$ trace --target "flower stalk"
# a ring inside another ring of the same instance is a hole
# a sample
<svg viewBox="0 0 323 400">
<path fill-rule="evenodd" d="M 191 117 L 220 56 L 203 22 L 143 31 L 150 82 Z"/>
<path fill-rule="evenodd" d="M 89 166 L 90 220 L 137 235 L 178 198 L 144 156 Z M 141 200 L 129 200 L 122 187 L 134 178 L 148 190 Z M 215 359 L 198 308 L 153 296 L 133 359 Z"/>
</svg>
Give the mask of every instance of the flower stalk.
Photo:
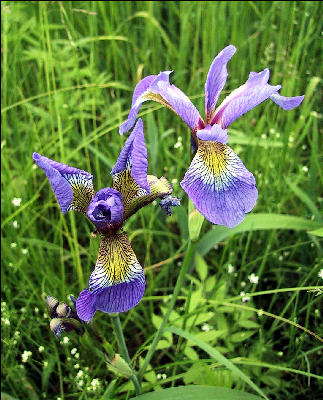
<svg viewBox="0 0 323 400">
<path fill-rule="evenodd" d="M 194 255 L 196 243 L 191 241 L 189 241 L 184 259 L 174 290 L 170 303 L 166 312 L 164 316 L 161 324 L 157 332 L 145 358 L 143 365 L 139 371 L 138 377 L 141 382 L 150 361 L 154 354 L 159 341 L 162 336 L 170 315 L 175 305 L 176 300 L 182 287 L 193 256 Z"/>
<path fill-rule="evenodd" d="M 129 365 L 131 369 L 131 362 L 130 358 L 126 344 L 119 316 L 119 314 L 113 314 L 115 315 L 111 315 L 111 320 L 115 335 L 117 339 L 120 354 Z M 140 382 L 137 377 L 137 376 L 133 371 L 133 375 L 131 377 L 135 390 L 136 394 L 137 395 L 141 394 L 141 386 Z"/>
</svg>

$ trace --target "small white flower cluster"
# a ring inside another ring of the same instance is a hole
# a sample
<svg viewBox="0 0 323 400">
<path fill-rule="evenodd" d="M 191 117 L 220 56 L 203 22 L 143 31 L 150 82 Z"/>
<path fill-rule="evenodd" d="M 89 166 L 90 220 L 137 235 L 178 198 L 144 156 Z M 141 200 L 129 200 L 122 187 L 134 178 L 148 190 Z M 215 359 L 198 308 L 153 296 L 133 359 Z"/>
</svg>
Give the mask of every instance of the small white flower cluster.
<svg viewBox="0 0 323 400">
<path fill-rule="evenodd" d="M 42 353 L 44 350 L 44 346 L 40 346 L 38 349 L 39 353 Z"/>
<path fill-rule="evenodd" d="M 232 274 L 235 270 L 235 268 L 231 265 L 233 264 L 228 264 L 227 268 L 228 274 Z"/>
<path fill-rule="evenodd" d="M 180 148 L 182 148 L 183 147 L 182 142 L 182 137 L 180 136 L 179 135 L 178 140 L 175 144 L 174 147 L 175 149 Z"/>
<path fill-rule="evenodd" d="M 157 379 L 158 380 L 164 379 L 163 380 L 167 379 L 167 375 L 165 374 L 160 374 L 160 373 L 156 375 Z"/>
<path fill-rule="evenodd" d="M 258 284 L 259 280 L 259 277 L 257 276 L 253 273 L 249 275 L 248 278 L 250 282 L 254 284 Z"/>
<path fill-rule="evenodd" d="M 249 293 L 245 293 L 244 291 L 241 291 L 240 294 L 242 302 L 246 302 L 250 301 L 251 297 L 250 299 Z"/>
<path fill-rule="evenodd" d="M 16 197 L 12 199 L 12 202 L 13 206 L 18 207 L 20 207 L 22 200 L 21 198 L 16 198 Z"/>
<path fill-rule="evenodd" d="M 32 352 L 31 351 L 27 351 L 25 350 L 22 355 L 22 362 L 25 363 L 28 361 L 29 357 L 33 356 L 32 355 Z"/>
<path fill-rule="evenodd" d="M 209 332 L 212 328 L 209 324 L 205 323 L 204 323 L 201 328 L 201 330 L 205 332 Z"/>
<path fill-rule="evenodd" d="M 64 336 L 62 340 L 63 344 L 65 344 L 69 343 L 70 340 L 69 339 L 67 336 Z"/>
<path fill-rule="evenodd" d="M 94 391 L 100 387 L 100 380 L 96 378 L 97 379 L 93 379 L 91 382 L 91 384 L 90 388 Z"/>
<path fill-rule="evenodd" d="M 79 353 L 78 353 L 76 348 L 73 348 L 71 351 L 71 355 L 72 355 L 77 359 L 79 359 L 79 355 L 80 357 Z"/>
<path fill-rule="evenodd" d="M 319 272 L 318 274 L 319 278 L 323 279 L 323 267 Z"/>
<path fill-rule="evenodd" d="M 18 229 L 19 227 L 18 221 L 16 220 L 14 220 L 12 224 L 15 229 Z"/>
</svg>

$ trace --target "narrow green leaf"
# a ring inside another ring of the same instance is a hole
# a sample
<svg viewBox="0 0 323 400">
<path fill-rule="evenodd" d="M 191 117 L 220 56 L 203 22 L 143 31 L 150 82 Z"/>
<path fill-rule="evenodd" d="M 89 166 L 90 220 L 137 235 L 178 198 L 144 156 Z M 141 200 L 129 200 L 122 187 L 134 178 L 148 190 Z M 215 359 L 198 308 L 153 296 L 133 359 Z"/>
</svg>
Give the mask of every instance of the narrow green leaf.
<svg viewBox="0 0 323 400">
<path fill-rule="evenodd" d="M 223 365 L 233 372 L 238 376 L 258 393 L 262 395 L 266 399 L 268 400 L 268 398 L 258 386 L 253 382 L 251 380 L 245 373 L 235 366 L 232 362 L 211 346 L 204 342 L 198 339 L 193 335 L 177 327 L 172 326 L 165 329 L 166 330 L 183 337 L 188 340 L 190 340 L 216 360 Z"/>
<path fill-rule="evenodd" d="M 189 235 L 191 240 L 194 241 L 198 239 L 202 225 L 204 221 L 204 217 L 197 211 L 193 204 L 191 200 L 189 200 L 189 212 L 188 219 Z"/>
<path fill-rule="evenodd" d="M 323 227 L 312 231 L 307 232 L 310 233 L 308 234 L 315 235 L 321 237 L 323 237 Z"/>
<path fill-rule="evenodd" d="M 279 214 L 264 214 L 261 213 L 257 214 L 253 214 L 247 215 L 244 221 L 233 229 L 228 228 L 224 226 L 216 226 L 201 238 L 197 244 L 197 250 L 201 256 L 206 254 L 219 242 L 237 233 L 251 231 L 275 229 L 306 230 L 314 230 L 320 227 L 319 223 L 299 217 Z"/>
<path fill-rule="evenodd" d="M 183 386 L 165 389 L 152 392 L 140 395 L 131 400 L 202 400 L 210 399 L 214 400 L 260 400 L 261 398 L 257 396 L 244 392 L 236 390 L 225 388 L 212 386 L 192 385 L 187 386 Z"/>
<path fill-rule="evenodd" d="M 208 270 L 208 267 L 205 261 L 202 256 L 200 256 L 197 252 L 195 255 L 196 270 L 198 274 L 201 281 L 203 281 L 206 279 Z"/>
</svg>

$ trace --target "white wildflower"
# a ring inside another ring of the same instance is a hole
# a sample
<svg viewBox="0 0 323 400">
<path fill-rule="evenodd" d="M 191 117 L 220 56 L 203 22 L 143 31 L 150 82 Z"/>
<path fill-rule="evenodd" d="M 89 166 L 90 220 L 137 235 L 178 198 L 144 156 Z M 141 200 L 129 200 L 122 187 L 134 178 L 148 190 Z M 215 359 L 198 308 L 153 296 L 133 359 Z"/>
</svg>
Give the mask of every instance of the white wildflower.
<svg viewBox="0 0 323 400">
<path fill-rule="evenodd" d="M 204 323 L 201 328 L 202 331 L 207 332 L 211 330 L 211 328 L 209 324 L 205 323 Z"/>
<path fill-rule="evenodd" d="M 25 350 L 22 355 L 22 362 L 25 363 L 29 360 L 28 359 L 32 354 L 32 352 L 31 351 L 27 351 Z"/>
<path fill-rule="evenodd" d="M 11 248 L 16 248 L 17 247 L 17 243 L 15 242 L 13 242 L 10 244 Z"/>
<path fill-rule="evenodd" d="M 228 274 L 232 274 L 235 270 L 235 268 L 231 265 L 233 264 L 230 264 L 227 266 Z"/>
<path fill-rule="evenodd" d="M 84 380 L 82 379 L 77 382 L 77 386 L 80 388 L 84 386 Z"/>
<path fill-rule="evenodd" d="M 100 382 L 99 379 L 94 379 L 91 381 L 91 385 L 94 391 L 96 389 L 100 386 Z"/>
<path fill-rule="evenodd" d="M 245 287 L 246 286 L 246 282 L 244 281 L 242 281 L 240 285 L 242 286 L 240 287 Z"/>
<path fill-rule="evenodd" d="M 79 370 L 76 376 L 77 379 L 81 379 L 79 378 L 83 377 L 84 373 L 82 370 Z"/>
<path fill-rule="evenodd" d="M 303 166 L 302 169 L 303 172 L 307 173 L 309 169 L 308 168 L 307 166 Z"/>
<path fill-rule="evenodd" d="M 322 280 L 323 278 L 323 269 L 321 269 L 318 274 L 318 275 Z"/>
<path fill-rule="evenodd" d="M 44 361 L 43 364 L 43 365 L 45 369 L 48 365 L 48 361 Z"/>
<path fill-rule="evenodd" d="M 76 353 L 75 356 L 76 359 L 79 359 L 79 355 L 80 357 L 79 353 Z"/>
<path fill-rule="evenodd" d="M 39 353 L 42 353 L 44 350 L 44 346 L 40 346 L 38 349 Z"/>
<path fill-rule="evenodd" d="M 74 365 L 75 370 L 76 369 L 79 369 L 80 367 L 78 363 Z"/>
<path fill-rule="evenodd" d="M 14 220 L 12 224 L 15 229 L 18 229 L 19 228 L 19 224 L 18 224 L 17 220 Z"/>
<path fill-rule="evenodd" d="M 19 207 L 21 205 L 22 199 L 20 198 L 16 198 L 16 197 L 12 199 L 12 203 L 15 207 Z"/>
<path fill-rule="evenodd" d="M 283 355 L 283 352 L 281 351 L 280 351 L 276 354 L 280 357 L 284 356 Z"/>
<path fill-rule="evenodd" d="M 28 253 L 28 249 L 25 248 L 21 250 L 22 254 L 25 255 Z"/>
<path fill-rule="evenodd" d="M 10 325 L 10 321 L 7 317 L 4 321 L 4 324 L 8 326 Z"/>
<path fill-rule="evenodd" d="M 250 301 L 249 293 L 245 293 L 243 290 L 241 293 L 240 291 L 240 294 L 242 302 L 246 302 Z"/>
<path fill-rule="evenodd" d="M 179 141 L 175 143 L 174 146 L 175 149 L 180 148 L 183 146 L 181 141 Z"/>
<path fill-rule="evenodd" d="M 261 137 L 263 139 L 267 139 L 267 135 L 266 134 L 262 134 Z"/>
<path fill-rule="evenodd" d="M 178 179 L 174 178 L 175 179 L 172 179 L 171 183 L 173 184 L 177 184 L 178 183 Z"/>
<path fill-rule="evenodd" d="M 69 339 L 67 336 L 64 336 L 63 341 L 64 345 L 65 344 L 69 343 L 70 340 Z"/>
<path fill-rule="evenodd" d="M 259 277 L 257 276 L 253 273 L 252 274 L 248 276 L 249 281 L 254 284 L 258 284 L 259 280 Z"/>
<path fill-rule="evenodd" d="M 73 348 L 71 351 L 71 355 L 75 355 L 77 352 L 77 348 Z"/>
</svg>

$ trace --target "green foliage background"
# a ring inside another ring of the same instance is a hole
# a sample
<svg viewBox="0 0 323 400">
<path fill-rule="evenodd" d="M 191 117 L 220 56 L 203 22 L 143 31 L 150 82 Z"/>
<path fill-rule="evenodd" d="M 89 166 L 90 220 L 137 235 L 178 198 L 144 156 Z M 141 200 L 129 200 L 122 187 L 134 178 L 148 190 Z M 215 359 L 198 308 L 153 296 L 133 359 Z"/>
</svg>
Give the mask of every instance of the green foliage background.
<svg viewBox="0 0 323 400">
<path fill-rule="evenodd" d="M 320 80 L 322 69 L 322 2 L 173 2 L 98 2 L 28 2 L 2 1 L 2 97 L 1 182 L 2 194 L 2 391 L 18 399 L 126 399 L 133 395 L 131 383 L 112 375 L 101 358 L 93 337 L 69 335 L 69 343 L 59 342 L 49 330 L 44 300 L 45 293 L 65 301 L 70 292 L 76 296 L 85 287 L 97 255 L 98 239 L 90 238 L 91 227 L 81 215 L 62 215 L 43 172 L 34 168 L 31 157 L 33 150 L 55 160 L 93 172 L 97 189 L 111 185 L 110 171 L 126 138 L 118 135 L 118 128 L 128 114 L 134 87 L 143 76 L 174 69 L 173 82 L 191 97 L 201 112 L 204 108 L 204 84 L 209 66 L 216 54 L 229 43 L 239 49 L 229 64 L 229 78 L 221 97 L 245 82 L 250 71 L 271 70 L 271 84 L 282 84 L 281 95 L 307 95 L 301 107 L 287 113 L 268 100 L 235 122 L 229 129 L 229 144 L 255 175 L 259 192 L 258 204 L 244 224 L 232 231 L 204 222 L 198 247 L 199 255 L 193 260 L 189 278 L 171 315 L 171 324 L 178 328 L 166 332 L 144 378 L 144 391 L 186 384 L 204 384 L 253 391 L 238 376 L 222 366 L 199 345 L 176 334 L 176 329 L 184 329 L 200 341 L 211 346 L 240 368 L 271 399 L 317 399 L 322 390 L 322 342 L 312 334 L 320 335 L 320 296 L 304 288 L 323 285 L 318 275 L 322 267 L 322 241 L 319 236 L 307 233 L 318 228 L 323 220 L 319 210 L 322 205 L 322 142 Z M 125 225 L 139 260 L 147 269 L 147 287 L 144 299 L 138 307 L 121 316 L 129 350 L 135 366 L 140 365 L 160 321 L 177 278 L 187 237 L 187 200 L 179 184 L 190 162 L 189 131 L 179 118 L 157 104 L 147 103 L 142 109 L 149 155 L 149 172 L 173 180 L 175 193 L 183 198 L 181 206 L 169 218 L 156 206 L 145 207 Z M 97 313 L 94 324 L 112 345 L 116 347 L 108 315 Z M 241 290 L 253 294 L 250 303 L 241 303 Z M 247 278 L 252 272 L 259 276 L 259 285 L 252 285 Z M 22 362 L 23 351 L 32 351 L 27 363 Z M 11 204 L 14 197 L 23 198 L 19 208 Z M 227 272 L 229 263 L 236 269 L 232 275 Z M 99 379 L 100 385 L 94 390 L 93 379 Z"/>
</svg>

